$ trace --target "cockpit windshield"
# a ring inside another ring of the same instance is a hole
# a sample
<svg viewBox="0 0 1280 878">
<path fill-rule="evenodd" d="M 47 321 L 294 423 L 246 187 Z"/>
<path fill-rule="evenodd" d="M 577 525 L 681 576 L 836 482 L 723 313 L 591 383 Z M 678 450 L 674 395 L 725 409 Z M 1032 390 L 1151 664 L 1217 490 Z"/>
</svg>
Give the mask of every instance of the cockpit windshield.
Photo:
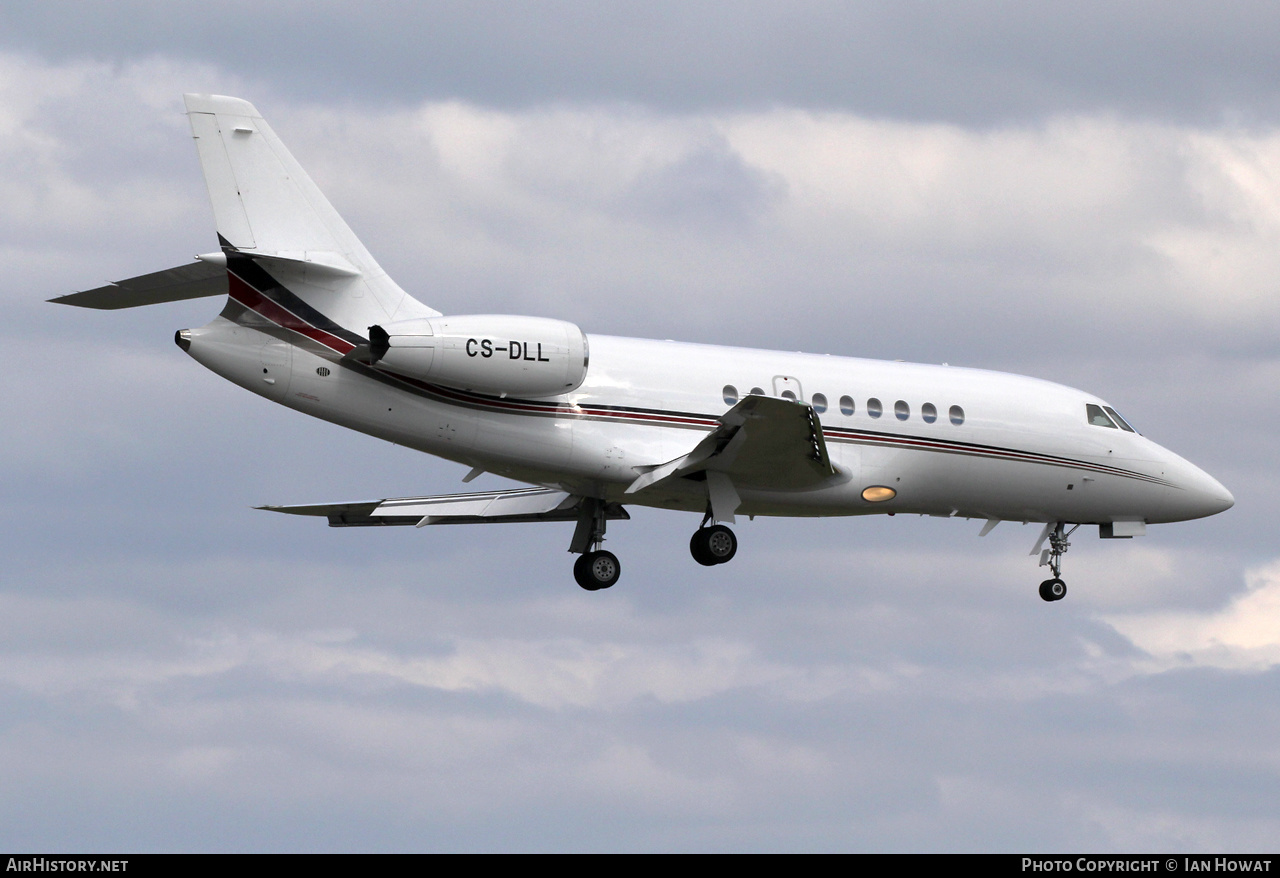
<svg viewBox="0 0 1280 878">
<path fill-rule="evenodd" d="M 1109 406 L 1101 406 L 1096 404 L 1086 403 L 1086 413 L 1088 421 L 1091 425 L 1112 428 L 1116 428 L 1133 433 L 1138 433 L 1116 410 Z"/>
<path fill-rule="evenodd" d="M 1131 426 L 1115 409 L 1109 406 L 1103 406 L 1105 412 L 1110 415 L 1121 429 L 1130 432 L 1137 433 L 1136 429 Z"/>
<path fill-rule="evenodd" d="M 1091 425 L 1112 428 L 1116 428 L 1116 424 L 1112 420 L 1103 410 L 1101 406 L 1091 403 L 1086 405 L 1086 411 L 1088 420 Z"/>
</svg>

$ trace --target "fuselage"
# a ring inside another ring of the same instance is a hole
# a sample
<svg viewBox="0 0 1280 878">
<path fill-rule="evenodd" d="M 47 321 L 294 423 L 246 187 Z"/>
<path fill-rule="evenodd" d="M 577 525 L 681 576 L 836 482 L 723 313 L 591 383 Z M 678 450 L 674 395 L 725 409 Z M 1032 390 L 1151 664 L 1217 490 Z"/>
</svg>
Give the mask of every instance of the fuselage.
<svg viewBox="0 0 1280 878">
<path fill-rule="evenodd" d="M 906 513 L 1026 521 L 1166 523 L 1211 515 L 1233 505 L 1231 494 L 1208 474 L 1137 432 L 1090 422 L 1087 407 L 1107 405 L 1092 394 L 1034 378 L 966 368 L 590 335 L 587 377 L 573 392 L 540 399 L 508 398 L 433 385 L 368 366 L 301 335 L 264 323 L 257 328 L 223 317 L 202 328 L 182 332 L 178 342 L 203 365 L 249 390 L 310 415 L 498 475 L 611 501 L 701 512 L 707 504 L 704 485 L 678 480 L 638 494 L 625 493 L 640 471 L 686 455 L 736 401 L 751 393 L 791 398 L 814 405 L 837 476 L 810 491 L 776 490 L 765 484 L 739 484 L 742 515 L 813 516 Z M 886 502 L 868 502 L 862 493 L 868 486 L 890 486 L 895 496 Z"/>
</svg>

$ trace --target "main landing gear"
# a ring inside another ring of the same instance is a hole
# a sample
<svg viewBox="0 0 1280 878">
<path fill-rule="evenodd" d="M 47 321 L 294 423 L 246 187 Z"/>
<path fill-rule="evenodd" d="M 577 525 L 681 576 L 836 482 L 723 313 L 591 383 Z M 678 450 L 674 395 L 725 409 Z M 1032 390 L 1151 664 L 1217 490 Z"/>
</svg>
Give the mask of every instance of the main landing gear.
<svg viewBox="0 0 1280 878">
<path fill-rule="evenodd" d="M 1039 595 L 1046 602 L 1058 601 L 1066 597 L 1067 587 L 1061 576 L 1062 559 L 1070 545 L 1067 537 L 1079 527 L 1078 523 L 1066 531 L 1064 522 L 1056 522 L 1046 526 L 1045 532 L 1050 546 L 1041 552 L 1040 566 L 1049 566 L 1054 578 L 1043 581 L 1039 587 Z M 1036 549 L 1046 539 L 1043 535 Z"/>
<path fill-rule="evenodd" d="M 584 590 L 595 591 L 610 588 L 619 580 L 621 569 L 620 562 L 614 554 L 601 548 L 604 541 L 607 518 L 626 517 L 614 508 L 611 513 L 604 501 L 586 497 L 579 508 L 578 523 L 569 550 L 580 555 L 573 567 L 575 580 Z M 738 546 L 737 538 L 727 526 L 711 523 L 713 515 L 709 512 L 690 539 L 690 550 L 694 559 L 703 566 L 712 566 L 728 562 L 735 556 Z"/>
<path fill-rule="evenodd" d="M 620 563 L 613 553 L 603 550 L 597 550 L 582 554 L 574 564 L 574 578 L 583 589 L 592 591 L 609 588 L 616 583 L 620 575 Z"/>
<path fill-rule="evenodd" d="M 583 502 L 576 530 L 569 551 L 581 554 L 574 565 L 574 578 L 584 590 L 593 591 L 610 588 L 619 580 L 621 568 L 619 560 L 614 554 L 601 548 L 605 535 L 607 518 L 605 502 L 592 498 L 587 498 Z"/>
<path fill-rule="evenodd" d="M 728 527 L 716 524 L 706 528 L 705 523 L 690 538 L 690 551 L 694 559 L 703 566 L 712 566 L 728 562 L 736 553 L 738 545 L 736 537 Z"/>
</svg>

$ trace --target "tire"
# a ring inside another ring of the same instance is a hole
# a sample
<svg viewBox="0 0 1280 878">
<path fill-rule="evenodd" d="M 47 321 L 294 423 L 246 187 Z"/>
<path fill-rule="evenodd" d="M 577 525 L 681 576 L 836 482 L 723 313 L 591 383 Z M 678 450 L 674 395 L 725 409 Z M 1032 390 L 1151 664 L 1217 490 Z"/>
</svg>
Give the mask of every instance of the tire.
<svg viewBox="0 0 1280 878">
<path fill-rule="evenodd" d="M 615 555 L 607 551 L 596 551 L 583 554 L 574 565 L 574 578 L 582 588 L 592 591 L 610 588 L 617 582 L 620 576 L 620 563 Z"/>
<path fill-rule="evenodd" d="M 701 528 L 695 531 L 690 540 L 690 552 L 695 561 L 701 565 L 709 567 L 714 566 L 717 562 L 715 558 L 711 555 L 710 549 L 706 542 L 705 537 L 707 530 Z"/>
<path fill-rule="evenodd" d="M 738 546 L 737 538 L 730 529 L 722 525 L 715 525 L 706 529 L 704 540 L 709 555 L 716 564 L 728 563 L 735 556 Z"/>
<path fill-rule="evenodd" d="M 590 572 L 587 568 L 589 552 L 579 556 L 574 564 L 573 571 L 575 580 L 584 590 L 593 591 L 598 590 L 599 586 L 593 581 Z"/>
<path fill-rule="evenodd" d="M 705 528 L 699 528 L 690 538 L 690 552 L 694 559 L 703 566 L 712 566 L 728 562 L 736 553 L 738 545 L 736 537 L 730 529 L 722 525 L 715 525 Z"/>
<path fill-rule="evenodd" d="M 1040 597 L 1047 602 L 1051 602 L 1059 600 L 1065 597 L 1067 590 L 1065 582 L 1057 578 L 1043 581 L 1039 588 Z"/>
</svg>

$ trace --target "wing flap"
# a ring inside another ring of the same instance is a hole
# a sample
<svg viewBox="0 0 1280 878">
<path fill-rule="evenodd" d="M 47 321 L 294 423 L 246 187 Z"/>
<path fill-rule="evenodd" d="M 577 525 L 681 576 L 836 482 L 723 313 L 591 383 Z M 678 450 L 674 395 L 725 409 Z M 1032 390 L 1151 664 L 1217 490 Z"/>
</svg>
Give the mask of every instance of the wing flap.
<svg viewBox="0 0 1280 878">
<path fill-rule="evenodd" d="M 577 521 L 584 498 L 554 489 L 534 487 L 520 489 L 346 503 L 256 507 L 264 510 L 297 515 L 326 517 L 331 527 L 374 526 L 422 526 L 438 524 L 515 523 L 538 521 Z M 616 504 L 607 504 L 605 516 L 612 520 L 630 518 L 624 509 Z"/>
<path fill-rule="evenodd" d="M 418 526 L 441 523 L 486 522 L 524 520 L 531 517 L 535 520 L 550 520 L 546 517 L 562 511 L 567 514 L 556 520 L 576 520 L 575 498 L 566 492 L 543 488 L 516 489 L 517 490 L 384 501 L 375 511 L 375 515 L 401 516 L 412 515 L 419 519 Z"/>
</svg>

